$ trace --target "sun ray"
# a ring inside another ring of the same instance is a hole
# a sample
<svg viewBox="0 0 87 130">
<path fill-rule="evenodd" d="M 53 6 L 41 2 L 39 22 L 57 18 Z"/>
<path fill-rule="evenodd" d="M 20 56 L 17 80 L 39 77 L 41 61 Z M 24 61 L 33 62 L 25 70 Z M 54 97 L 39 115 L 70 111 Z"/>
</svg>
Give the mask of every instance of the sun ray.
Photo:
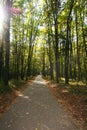
<svg viewBox="0 0 87 130">
<path fill-rule="evenodd" d="M 3 6 L 0 5 L 0 32 L 1 32 L 3 28 L 4 19 L 5 13 L 4 15 L 4 10 Z"/>
</svg>

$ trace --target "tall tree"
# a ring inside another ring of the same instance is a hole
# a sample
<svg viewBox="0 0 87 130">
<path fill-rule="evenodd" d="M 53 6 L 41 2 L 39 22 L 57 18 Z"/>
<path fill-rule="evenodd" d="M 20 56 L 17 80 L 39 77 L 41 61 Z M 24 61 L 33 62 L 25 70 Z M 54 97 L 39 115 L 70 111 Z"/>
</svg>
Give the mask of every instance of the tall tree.
<svg viewBox="0 0 87 130">
<path fill-rule="evenodd" d="M 59 47 L 58 49 L 59 44 L 58 31 L 58 14 L 60 5 L 60 1 L 58 0 L 59 1 L 55 0 L 53 1 L 51 0 L 51 6 L 53 14 L 54 23 L 55 35 L 55 64 L 56 72 L 55 70 L 56 74 L 56 81 L 58 84 L 59 80 L 59 71 L 60 73 L 59 66 L 59 51 L 58 53 Z"/>
<path fill-rule="evenodd" d="M 10 47 L 10 14 L 9 9 L 11 5 L 11 4 L 10 0 L 6 0 L 6 4 L 5 2 L 6 8 L 6 22 L 5 20 L 7 28 L 3 31 L 5 31 L 5 46 L 6 50 L 5 57 L 5 63 L 4 76 L 4 83 L 7 87 L 8 86 L 9 76 L 9 61 Z"/>
<path fill-rule="evenodd" d="M 69 63 L 69 51 L 70 37 L 70 27 L 71 19 L 71 15 L 74 4 L 74 0 L 71 0 L 70 2 L 69 13 L 68 11 L 67 22 L 67 26 L 66 39 L 65 52 L 65 83 L 68 84 L 69 80 L 69 70 L 68 72 L 69 68 L 68 70 L 69 66 L 68 67 Z"/>
</svg>

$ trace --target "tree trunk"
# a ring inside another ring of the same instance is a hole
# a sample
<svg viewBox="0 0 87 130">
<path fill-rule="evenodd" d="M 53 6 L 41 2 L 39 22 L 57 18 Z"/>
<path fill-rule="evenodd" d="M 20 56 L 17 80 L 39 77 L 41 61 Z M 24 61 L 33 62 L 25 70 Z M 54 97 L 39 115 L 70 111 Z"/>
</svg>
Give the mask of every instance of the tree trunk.
<svg viewBox="0 0 87 130">
<path fill-rule="evenodd" d="M 4 40 L 3 42 L 3 36 L 2 36 L 0 49 L 0 81 L 1 81 L 5 80 L 3 78 L 4 75 L 3 74 L 4 67 L 4 63 L 3 50 L 3 44 Z"/>
<path fill-rule="evenodd" d="M 23 25 L 22 38 L 21 53 L 21 78 L 23 81 L 24 77 L 24 23 Z"/>
<path fill-rule="evenodd" d="M 87 82 L 87 53 L 86 40 L 84 30 L 84 21 L 83 23 L 84 19 L 84 11 L 83 13 L 83 18 L 82 18 L 80 13 L 80 17 L 82 22 L 82 31 L 83 43 L 83 51 L 85 51 L 84 66 L 85 78 Z"/>
<path fill-rule="evenodd" d="M 58 46 L 58 28 L 57 15 L 54 22 L 55 22 L 55 60 L 56 74 L 56 82 L 59 83 L 59 59 Z"/>
<path fill-rule="evenodd" d="M 45 48 L 43 48 L 42 59 L 42 72 L 43 76 L 46 76 L 45 69 L 46 66 L 45 63 L 46 65 L 45 60 Z"/>
<path fill-rule="evenodd" d="M 67 18 L 67 28 L 66 39 L 65 52 L 65 83 L 68 84 L 69 80 L 69 71 L 68 73 L 69 69 L 69 50 L 70 36 L 70 27 L 71 19 L 71 15 L 74 3 L 74 0 L 71 0 L 70 9 L 69 14 Z"/>
<path fill-rule="evenodd" d="M 70 45 L 69 46 L 70 50 L 69 53 L 70 51 L 69 58 L 69 76 L 72 80 L 72 52 L 73 54 L 72 49 L 72 44 L 71 35 L 72 37 L 71 32 L 71 22 L 70 24 L 70 32 L 69 36 L 70 40 Z"/>
<path fill-rule="evenodd" d="M 77 9 L 76 12 L 75 20 L 76 24 L 76 38 L 77 50 L 77 59 L 78 71 L 78 81 L 82 80 L 81 79 L 81 74 L 80 61 L 80 56 L 79 51 L 79 47 L 78 43 L 79 45 L 78 32 L 78 20 L 77 16 L 78 18 L 77 13 Z"/>
<path fill-rule="evenodd" d="M 7 20 L 6 21 L 7 27 L 5 31 L 5 46 L 6 50 L 5 59 L 5 64 L 4 77 L 4 83 L 7 87 L 8 86 L 9 76 L 9 61 L 10 47 L 10 12 L 7 10 L 7 13 L 6 11 L 7 15 Z M 6 3 L 7 9 L 9 8 L 10 6 L 10 0 L 7 0 Z"/>
<path fill-rule="evenodd" d="M 68 73 L 69 67 L 69 35 L 70 31 L 68 30 L 70 30 L 69 21 L 67 21 L 67 32 L 66 39 L 65 52 L 65 83 L 68 84 L 69 80 L 69 73 L 68 75 L 69 71 Z"/>
<path fill-rule="evenodd" d="M 59 63 L 59 58 L 58 45 L 58 19 L 57 19 L 59 7 L 59 1 L 56 0 L 54 1 L 51 0 L 51 6 L 53 13 L 54 23 L 55 37 L 55 45 L 53 46 L 55 46 L 54 50 L 55 56 L 55 66 L 56 80 L 57 84 L 59 81 L 59 73 L 60 69 L 59 66 L 60 68 Z"/>
<path fill-rule="evenodd" d="M 53 73 L 53 66 L 51 52 L 52 54 L 51 50 L 51 46 L 50 33 L 50 29 L 49 29 L 48 30 L 48 38 L 49 50 L 49 56 L 50 68 L 50 72 L 51 80 L 55 79 L 54 78 Z M 48 24 L 48 29 L 49 27 L 49 26 Z"/>
</svg>

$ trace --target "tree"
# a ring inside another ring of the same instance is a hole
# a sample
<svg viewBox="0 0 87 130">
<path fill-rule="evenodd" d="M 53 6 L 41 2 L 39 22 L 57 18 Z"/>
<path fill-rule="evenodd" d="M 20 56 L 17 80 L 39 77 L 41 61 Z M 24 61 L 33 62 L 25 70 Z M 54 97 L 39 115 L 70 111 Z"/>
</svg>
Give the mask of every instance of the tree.
<svg viewBox="0 0 87 130">
<path fill-rule="evenodd" d="M 4 74 L 4 82 L 5 86 L 8 86 L 9 76 L 9 61 L 10 47 L 10 14 L 9 10 L 6 10 L 6 22 L 5 20 L 7 28 L 3 31 L 5 31 L 5 46 L 6 52 L 5 57 L 5 61 Z M 11 5 L 10 0 L 7 0 L 5 4 L 7 9 L 10 8 Z"/>
</svg>

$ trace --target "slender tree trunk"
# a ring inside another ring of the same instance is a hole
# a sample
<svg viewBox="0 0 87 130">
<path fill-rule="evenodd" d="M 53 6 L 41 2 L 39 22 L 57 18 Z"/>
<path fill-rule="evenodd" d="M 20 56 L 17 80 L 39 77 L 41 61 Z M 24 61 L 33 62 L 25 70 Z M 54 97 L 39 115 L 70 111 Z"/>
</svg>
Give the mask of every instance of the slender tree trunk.
<svg viewBox="0 0 87 130">
<path fill-rule="evenodd" d="M 69 47 L 70 49 L 69 54 L 70 52 L 69 57 L 69 77 L 72 78 L 72 44 L 71 35 L 72 37 L 71 32 L 71 22 L 70 25 L 70 35 L 69 33 L 70 37 L 70 43 Z"/>
<path fill-rule="evenodd" d="M 50 29 L 49 29 L 48 30 L 48 38 L 49 50 L 49 56 L 50 68 L 50 72 L 51 80 L 53 80 L 54 79 L 53 74 L 53 68 L 52 57 L 51 46 L 50 33 Z M 49 27 L 49 26 L 48 24 L 48 29 Z"/>
<path fill-rule="evenodd" d="M 58 45 L 58 28 L 57 15 L 54 21 L 55 23 L 55 60 L 56 74 L 56 82 L 59 83 L 59 58 Z"/>
<path fill-rule="evenodd" d="M 32 36 L 33 26 L 30 33 L 30 36 L 29 45 L 28 54 L 28 58 L 27 71 L 26 80 L 27 78 L 27 77 L 31 75 L 31 56 L 32 44 Z"/>
<path fill-rule="evenodd" d="M 3 76 L 4 64 L 3 49 L 3 37 L 2 39 L 0 49 L 0 81 L 3 81 Z"/>
<path fill-rule="evenodd" d="M 70 9 L 69 14 L 67 18 L 67 28 L 66 39 L 65 52 L 65 83 L 68 84 L 69 80 L 69 51 L 70 37 L 70 27 L 71 19 L 71 15 L 74 3 L 74 0 L 71 0 Z"/>
<path fill-rule="evenodd" d="M 27 73 L 27 77 L 31 75 L 31 64 L 32 54 L 31 56 L 32 52 L 32 47 L 33 46 L 29 45 L 29 49 L 28 56 L 28 62 Z"/>
<path fill-rule="evenodd" d="M 15 77 L 17 81 L 19 78 L 19 67 L 20 59 L 20 55 L 18 51 L 18 44 L 16 40 L 19 38 L 15 35 L 15 64 L 14 62 L 15 66 Z"/>
<path fill-rule="evenodd" d="M 22 39 L 21 54 L 21 78 L 23 81 L 24 77 L 24 24 L 23 26 Z"/>
<path fill-rule="evenodd" d="M 46 68 L 45 57 L 45 48 L 43 48 L 42 59 L 42 72 L 43 76 L 46 76 L 45 69 L 46 69 L 45 66 Z"/>
<path fill-rule="evenodd" d="M 75 81 L 77 77 L 76 68 L 76 54 L 74 57 L 74 70 L 73 74 Z M 75 54 L 76 50 L 76 46 L 74 42 L 73 49 L 73 54 Z"/>
<path fill-rule="evenodd" d="M 63 60 L 64 62 L 63 58 L 64 56 L 62 55 L 64 55 L 62 51 L 62 49 L 64 49 L 62 44 L 61 43 L 60 41 L 60 77 L 64 77 L 64 64 Z M 64 42 L 63 44 L 65 44 Z"/>
<path fill-rule="evenodd" d="M 66 37 L 67 41 L 66 39 L 65 52 L 65 83 L 68 84 L 69 80 L 69 71 L 68 73 L 69 67 L 69 36 L 70 30 L 69 32 L 70 28 L 69 24 L 70 24 L 68 20 L 67 22 L 67 33 Z"/>
<path fill-rule="evenodd" d="M 58 84 L 59 80 L 59 75 L 60 70 L 59 66 L 60 68 L 59 63 L 59 58 L 58 45 L 58 18 L 57 18 L 59 6 L 59 0 L 57 1 L 58 0 L 53 1 L 51 0 L 51 7 L 53 12 L 54 22 L 55 38 L 55 45 L 53 46 L 55 46 L 54 50 L 55 56 L 55 67 L 56 81 Z"/>
<path fill-rule="evenodd" d="M 24 78 L 24 56 L 25 55 L 21 54 L 21 80 L 25 79 Z M 22 52 L 23 54 L 23 50 L 22 48 Z M 23 46 L 22 47 L 23 49 Z"/>
<path fill-rule="evenodd" d="M 85 51 L 84 66 L 85 78 L 87 82 L 87 53 L 86 40 L 84 30 L 84 24 L 83 26 L 84 22 L 83 24 L 84 18 L 84 11 L 83 13 L 83 18 L 82 18 L 80 13 L 80 17 L 82 22 L 82 31 L 83 43 L 83 51 Z"/>
<path fill-rule="evenodd" d="M 10 48 L 10 12 L 7 10 L 7 13 L 6 11 L 7 15 L 7 20 L 6 21 L 7 27 L 5 31 L 6 31 L 5 34 L 5 45 L 6 49 L 5 60 L 5 64 L 4 77 L 4 83 L 7 87 L 8 86 L 9 76 L 9 62 Z M 6 3 L 7 9 L 9 8 L 10 6 L 10 0 L 7 0 Z"/>
<path fill-rule="evenodd" d="M 77 59 L 78 71 L 78 81 L 82 80 L 81 79 L 81 73 L 80 62 L 80 58 L 79 49 L 79 45 L 78 32 L 78 17 L 77 19 L 78 15 L 77 17 L 77 12 L 76 10 L 76 15 L 75 19 L 76 25 L 76 38 L 77 50 Z"/>
</svg>

